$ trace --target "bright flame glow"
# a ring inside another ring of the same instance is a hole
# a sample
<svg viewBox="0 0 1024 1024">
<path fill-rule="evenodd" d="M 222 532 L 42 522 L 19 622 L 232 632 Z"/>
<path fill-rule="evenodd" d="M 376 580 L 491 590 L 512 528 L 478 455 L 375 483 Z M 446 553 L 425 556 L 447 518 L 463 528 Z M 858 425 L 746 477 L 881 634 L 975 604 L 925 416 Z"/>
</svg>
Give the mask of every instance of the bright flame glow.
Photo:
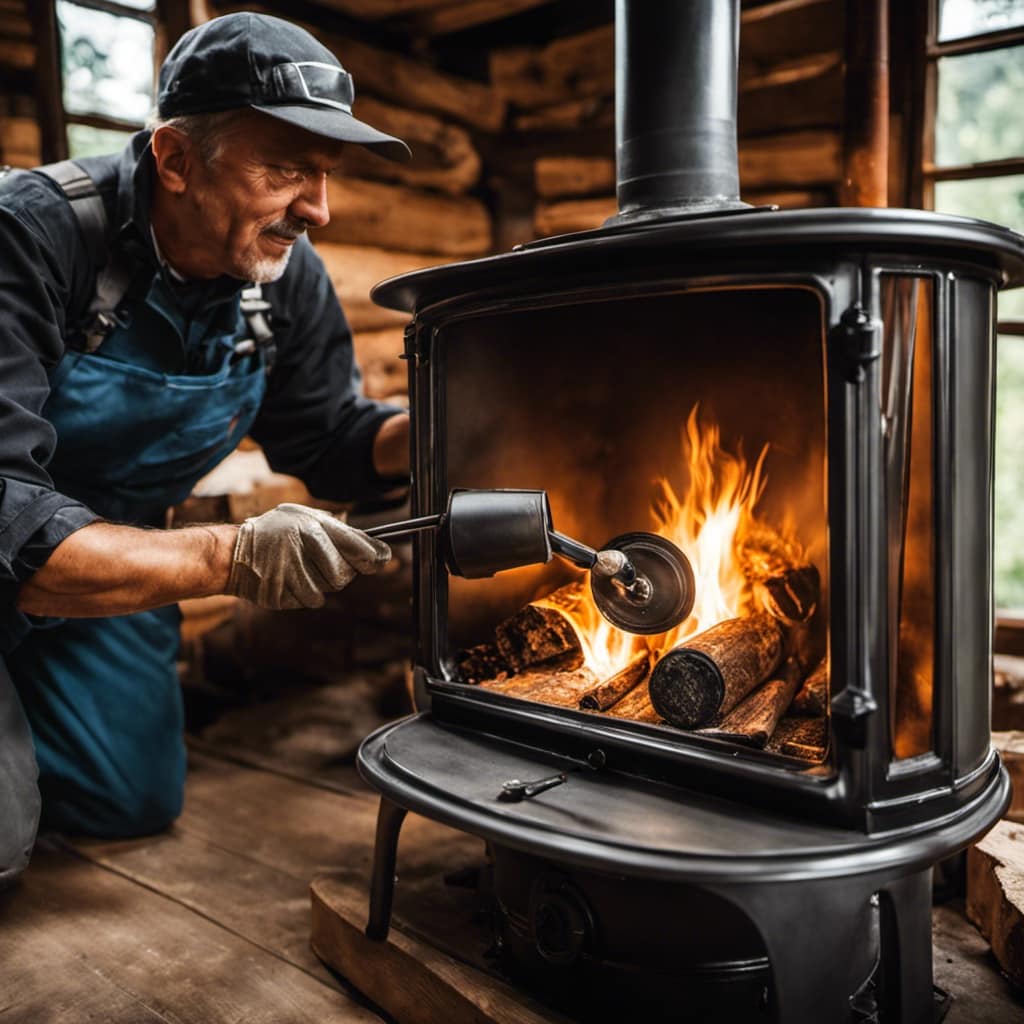
<svg viewBox="0 0 1024 1024">
<path fill-rule="evenodd" d="M 682 433 L 682 457 L 687 470 L 688 488 L 680 499 L 666 477 L 656 481 L 658 492 L 652 507 L 653 531 L 675 543 L 689 558 L 695 575 L 696 597 L 691 616 L 666 635 L 642 637 L 624 633 L 605 620 L 592 600 L 587 578 L 561 588 L 538 602 L 558 608 L 571 619 L 580 637 L 586 664 L 600 678 L 607 678 L 626 666 L 635 654 L 647 648 L 659 653 L 722 621 L 755 610 L 754 584 L 767 577 L 781 564 L 801 564 L 803 551 L 792 537 L 758 519 L 754 512 L 767 483 L 764 467 L 769 445 L 765 445 L 751 467 L 740 449 L 733 453 L 722 448 L 717 424 L 700 424 L 699 406 L 693 406 Z"/>
</svg>

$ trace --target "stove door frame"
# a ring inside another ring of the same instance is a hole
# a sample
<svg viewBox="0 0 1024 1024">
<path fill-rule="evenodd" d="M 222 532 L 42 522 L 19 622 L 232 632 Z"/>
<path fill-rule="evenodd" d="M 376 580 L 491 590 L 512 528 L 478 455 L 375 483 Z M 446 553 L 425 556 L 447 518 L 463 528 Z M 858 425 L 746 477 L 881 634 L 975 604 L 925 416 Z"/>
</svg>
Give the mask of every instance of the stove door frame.
<svg viewBox="0 0 1024 1024">
<path fill-rule="evenodd" d="M 413 410 L 414 515 L 443 512 L 447 497 L 444 329 L 456 322 L 536 307 L 722 287 L 793 287 L 813 290 L 822 302 L 826 385 L 829 635 L 832 686 L 832 751 L 824 766 L 800 770 L 778 755 L 727 748 L 717 741 L 637 723 L 529 703 L 446 679 L 447 578 L 433 545 L 419 540 L 415 546 L 416 641 L 414 674 L 417 705 L 447 724 L 483 731 L 584 761 L 598 747 L 612 768 L 873 832 L 934 818 L 943 803 L 959 807 L 987 784 L 999 766 L 977 714 L 958 734 L 955 704 L 978 699 L 979 682 L 965 676 L 954 681 L 948 655 L 957 589 L 978 581 L 964 551 L 987 545 L 991 580 L 991 527 L 985 530 L 965 491 L 946 491 L 951 476 L 973 463 L 975 482 L 991 464 L 991 439 L 975 423 L 955 424 L 956 386 L 949 381 L 954 364 L 965 374 L 965 389 L 982 386 L 992 358 L 971 360 L 967 341 L 952 345 L 947 327 L 950 314 L 963 326 L 978 312 L 980 290 L 992 293 L 995 284 L 979 266 L 942 259 L 923 265 L 920 256 L 819 251 L 811 261 L 806 250 L 774 256 L 711 254 L 698 272 L 684 262 L 663 269 L 561 278 L 555 291 L 549 281 L 515 281 L 508 285 L 440 301 L 418 311 L 405 333 Z M 939 562 L 933 751 L 901 763 L 891 756 L 884 495 L 882 487 L 880 274 L 931 276 L 934 287 L 936 494 L 949 496 L 937 501 L 935 542 Z M 956 515 L 968 521 L 954 531 Z M 961 552 L 944 562 L 946 550 Z"/>
</svg>

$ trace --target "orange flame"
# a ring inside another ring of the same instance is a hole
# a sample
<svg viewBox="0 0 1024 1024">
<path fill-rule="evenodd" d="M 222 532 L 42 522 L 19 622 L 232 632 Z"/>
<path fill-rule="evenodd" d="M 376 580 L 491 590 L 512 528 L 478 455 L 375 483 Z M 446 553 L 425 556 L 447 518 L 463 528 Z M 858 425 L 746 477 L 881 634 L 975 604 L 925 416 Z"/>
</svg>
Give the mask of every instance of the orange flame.
<svg viewBox="0 0 1024 1024">
<path fill-rule="evenodd" d="M 780 531 L 758 520 L 754 512 L 767 483 L 764 467 L 769 445 L 764 446 L 751 467 L 739 447 L 734 454 L 722 448 L 717 424 L 700 425 L 698 405 L 693 406 L 682 433 L 682 455 L 688 478 L 688 488 L 681 499 L 666 477 L 655 481 L 658 492 L 651 509 L 655 532 L 676 544 L 689 558 L 695 575 L 696 597 L 691 615 L 673 630 L 660 636 L 638 637 L 619 630 L 604 619 L 593 602 L 585 578 L 539 601 L 557 607 L 571 619 L 580 637 L 587 665 L 602 679 L 625 667 L 634 655 L 646 647 L 656 652 L 667 650 L 719 622 L 749 612 L 754 604 L 753 581 L 760 575 L 768 575 L 768 566 L 760 564 L 777 558 L 793 564 L 801 559 L 800 545 Z"/>
</svg>

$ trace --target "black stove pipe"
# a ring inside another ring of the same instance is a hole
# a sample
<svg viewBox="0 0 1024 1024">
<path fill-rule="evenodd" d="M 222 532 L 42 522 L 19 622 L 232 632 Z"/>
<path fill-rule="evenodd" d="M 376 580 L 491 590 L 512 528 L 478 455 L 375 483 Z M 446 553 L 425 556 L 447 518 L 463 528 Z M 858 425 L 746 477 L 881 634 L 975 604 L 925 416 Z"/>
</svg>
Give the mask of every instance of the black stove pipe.
<svg viewBox="0 0 1024 1024">
<path fill-rule="evenodd" d="M 736 129 L 737 63 L 739 28 L 739 0 L 616 0 L 616 132 L 618 216 L 611 218 L 608 225 L 682 217 L 693 214 L 747 208 L 739 199 Z"/>
</svg>

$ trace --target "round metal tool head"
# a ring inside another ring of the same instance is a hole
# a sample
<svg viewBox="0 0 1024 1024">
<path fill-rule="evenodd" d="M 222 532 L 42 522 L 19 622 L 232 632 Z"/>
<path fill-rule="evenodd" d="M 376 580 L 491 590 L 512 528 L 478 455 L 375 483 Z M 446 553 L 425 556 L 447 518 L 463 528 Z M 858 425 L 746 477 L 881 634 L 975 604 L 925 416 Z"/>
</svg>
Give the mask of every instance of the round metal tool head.
<svg viewBox="0 0 1024 1024">
<path fill-rule="evenodd" d="M 626 587 L 614 578 L 591 573 L 591 588 L 594 600 L 602 615 L 615 626 L 627 632 L 646 635 L 662 633 L 674 627 L 688 615 L 694 603 L 695 583 L 693 571 L 684 553 L 665 538 L 647 532 L 635 532 L 618 536 L 603 546 L 602 550 L 615 549 L 625 554 L 636 570 L 638 581 L 646 581 L 648 586 Z"/>
</svg>

